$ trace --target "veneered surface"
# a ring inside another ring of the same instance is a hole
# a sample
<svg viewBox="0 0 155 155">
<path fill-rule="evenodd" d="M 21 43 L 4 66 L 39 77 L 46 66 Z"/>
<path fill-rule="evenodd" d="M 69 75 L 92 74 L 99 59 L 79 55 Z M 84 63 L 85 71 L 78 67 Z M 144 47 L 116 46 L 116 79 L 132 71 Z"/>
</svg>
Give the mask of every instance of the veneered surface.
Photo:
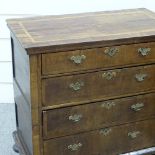
<svg viewBox="0 0 155 155">
<path fill-rule="evenodd" d="M 28 53 L 34 54 L 35 53 L 45 53 L 47 50 L 58 51 L 77 48 L 84 48 L 87 46 L 102 46 L 114 44 L 119 44 L 119 40 L 124 39 L 124 43 L 132 43 L 136 42 L 145 41 L 145 37 L 149 37 L 151 41 L 155 39 L 148 36 L 155 36 L 155 16 L 152 12 L 145 9 L 133 9 L 131 10 L 126 10 L 106 12 L 90 13 L 85 13 L 70 15 L 45 16 L 27 18 L 23 19 L 16 19 L 8 20 L 8 25 L 11 30 L 16 36 L 24 48 L 29 48 Z M 33 50 L 30 48 L 36 48 L 39 50 Z"/>
</svg>

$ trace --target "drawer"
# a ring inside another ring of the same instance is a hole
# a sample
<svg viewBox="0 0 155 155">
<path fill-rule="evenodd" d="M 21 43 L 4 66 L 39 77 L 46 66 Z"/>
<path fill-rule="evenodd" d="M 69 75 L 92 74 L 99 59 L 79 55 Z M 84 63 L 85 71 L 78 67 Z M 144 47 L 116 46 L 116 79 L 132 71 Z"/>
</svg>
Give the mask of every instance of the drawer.
<svg viewBox="0 0 155 155">
<path fill-rule="evenodd" d="M 124 98 L 122 99 L 118 99 L 95 103 L 78 106 L 63 108 L 45 111 L 43 113 L 43 134 L 45 139 L 46 139 L 63 136 L 74 134 L 80 132 L 87 131 L 111 125 L 117 125 L 122 123 L 126 123 L 140 120 L 148 118 L 154 115 L 155 115 L 155 93 L 151 93 L 149 94 L 141 95 L 137 96 Z M 91 114 L 95 112 L 95 116 Z"/>
<path fill-rule="evenodd" d="M 97 101 L 101 100 L 114 98 L 128 95 L 132 95 L 138 93 L 146 91 L 150 91 L 155 89 L 155 65 L 147 65 L 149 66 L 144 66 L 127 68 L 96 72 L 81 74 L 68 76 L 56 77 L 46 79 L 42 80 L 42 94 L 43 106 L 63 106 L 76 104 L 80 104 Z"/>
<path fill-rule="evenodd" d="M 155 146 L 155 119 L 150 120 L 142 121 L 136 123 L 106 128 L 102 128 L 102 129 L 70 136 L 66 137 L 53 139 L 46 141 L 44 141 L 44 154 L 47 155 L 51 155 L 51 151 L 53 155 L 114 155 L 122 153 L 125 153 L 138 150 L 139 149 L 143 149 L 149 147 Z"/>
<path fill-rule="evenodd" d="M 45 139 L 69 135 L 84 131 L 95 130 L 95 129 L 111 125 L 118 125 L 118 124 L 131 122 L 145 119 L 155 115 L 155 93 L 151 93 L 149 94 L 141 95 L 137 96 L 120 99 L 111 100 L 78 106 L 64 108 L 52 110 L 44 111 L 43 114 L 43 134 Z"/>
<path fill-rule="evenodd" d="M 105 68 L 118 67 L 135 65 L 155 62 L 155 43 L 153 42 L 151 43 L 143 43 L 139 44 L 125 45 L 112 47 L 98 48 L 82 50 L 63 52 L 48 54 L 42 54 L 42 73 L 43 75 L 54 74 L 64 73 L 81 71 L 98 69 Z"/>
</svg>

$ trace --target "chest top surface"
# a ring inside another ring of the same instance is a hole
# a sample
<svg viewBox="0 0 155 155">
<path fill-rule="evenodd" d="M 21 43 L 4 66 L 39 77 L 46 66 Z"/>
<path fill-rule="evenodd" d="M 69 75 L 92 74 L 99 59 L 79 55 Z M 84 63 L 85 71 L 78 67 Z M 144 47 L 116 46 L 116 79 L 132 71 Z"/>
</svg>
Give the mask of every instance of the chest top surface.
<svg viewBox="0 0 155 155">
<path fill-rule="evenodd" d="M 140 42 L 139 37 L 144 39 L 151 36 L 152 40 L 155 40 L 155 14 L 149 10 L 141 8 L 142 9 L 133 9 L 127 10 L 113 11 L 90 13 L 85 13 L 65 15 L 42 16 L 27 18 L 17 19 L 13 19 L 7 20 L 8 26 L 12 32 L 16 37 L 24 48 L 29 49 L 52 49 L 59 50 L 58 46 L 63 46 L 67 50 L 73 50 L 74 48 L 81 47 L 92 46 L 96 44 L 100 43 L 105 46 L 108 46 L 110 42 L 114 44 L 121 40 L 125 40 L 129 43 L 133 43 Z M 34 50 L 29 53 L 39 53 L 39 51 Z"/>
</svg>

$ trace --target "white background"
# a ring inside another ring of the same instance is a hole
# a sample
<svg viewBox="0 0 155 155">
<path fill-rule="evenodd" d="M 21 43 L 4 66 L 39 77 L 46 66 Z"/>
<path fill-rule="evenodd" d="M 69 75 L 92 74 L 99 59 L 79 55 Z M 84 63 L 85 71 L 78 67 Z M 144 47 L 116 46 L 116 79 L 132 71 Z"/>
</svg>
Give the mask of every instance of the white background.
<svg viewBox="0 0 155 155">
<path fill-rule="evenodd" d="M 108 10 L 117 10 L 121 9 L 138 8 L 147 8 L 155 12 L 155 0 L 41 0 L 43 1 L 35 0 L 0 0 L 0 103 L 12 103 L 14 102 L 13 97 L 12 76 L 11 57 L 11 53 L 9 36 L 9 32 L 6 25 L 5 20 L 5 19 L 10 18 L 18 17 L 22 17 L 34 15 L 44 15 L 49 14 L 53 15 L 58 14 L 67 14 L 85 12 L 103 11 Z"/>
</svg>

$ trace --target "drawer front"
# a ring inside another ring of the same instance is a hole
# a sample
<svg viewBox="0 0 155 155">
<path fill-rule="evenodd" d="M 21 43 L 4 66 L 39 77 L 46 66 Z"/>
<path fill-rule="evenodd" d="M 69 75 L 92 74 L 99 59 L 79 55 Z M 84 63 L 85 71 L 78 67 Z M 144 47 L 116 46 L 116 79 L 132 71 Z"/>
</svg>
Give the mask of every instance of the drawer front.
<svg viewBox="0 0 155 155">
<path fill-rule="evenodd" d="M 94 130 L 98 128 L 100 128 L 111 125 L 117 125 L 122 123 L 126 123 L 145 119 L 155 115 L 155 93 L 151 93 L 151 94 L 142 95 L 120 99 L 111 100 L 103 102 L 100 102 L 89 104 L 84 105 L 65 108 L 57 109 L 46 111 L 43 112 L 43 131 L 44 139 L 54 138 L 57 137 L 69 135 L 85 131 Z"/>
<path fill-rule="evenodd" d="M 149 66 L 144 66 L 128 68 L 105 71 L 102 71 L 90 73 L 75 75 L 59 77 L 51 78 L 42 80 L 42 87 L 43 105 L 45 106 L 68 105 L 82 103 L 97 101 L 111 98 L 124 96 L 126 95 L 130 95 L 141 92 L 153 90 L 155 89 L 155 65 L 147 65 Z"/>
<path fill-rule="evenodd" d="M 155 44 L 154 42 L 152 43 L 143 43 L 139 44 L 125 45 L 113 47 L 99 48 L 83 50 L 79 50 L 73 51 L 63 52 L 48 54 L 42 54 L 42 71 L 43 75 L 64 73 L 80 71 L 97 69 L 106 68 L 126 66 L 130 66 L 132 65 L 148 63 L 155 62 Z"/>
<path fill-rule="evenodd" d="M 102 128 L 102 129 L 89 132 L 61 138 L 57 138 L 52 140 L 44 141 L 44 154 L 47 155 L 51 155 L 51 151 L 53 155 L 104 155 L 102 154 L 109 155 L 114 155 L 122 153 L 126 153 L 149 147 L 155 146 L 155 121 L 153 118 L 152 120 L 142 121 L 135 123 L 108 128 Z"/>
</svg>

